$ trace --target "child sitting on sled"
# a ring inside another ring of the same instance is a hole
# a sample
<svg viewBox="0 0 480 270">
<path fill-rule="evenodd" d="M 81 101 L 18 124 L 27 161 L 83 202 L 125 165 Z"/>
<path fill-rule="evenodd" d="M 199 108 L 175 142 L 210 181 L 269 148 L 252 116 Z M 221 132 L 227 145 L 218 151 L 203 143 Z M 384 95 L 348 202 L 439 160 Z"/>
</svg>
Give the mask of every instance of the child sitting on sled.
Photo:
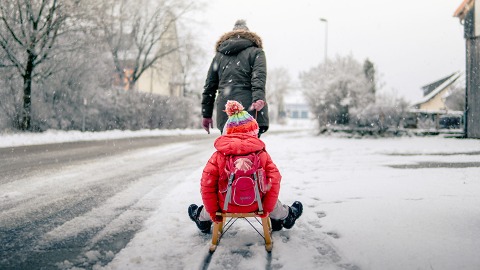
<svg viewBox="0 0 480 270">
<path fill-rule="evenodd" d="M 198 206 L 192 203 L 188 208 L 188 213 L 191 220 L 195 222 L 198 228 L 204 233 L 209 233 L 213 221 L 221 222 L 221 216 L 217 216 L 215 212 L 220 212 L 225 203 L 225 196 L 219 188 L 219 182 L 226 182 L 228 177 L 226 168 L 229 156 L 245 156 L 253 153 L 257 153 L 262 172 L 264 171 L 265 178 L 268 183 L 265 193 L 261 199 L 263 208 L 262 216 L 269 215 L 272 225 L 272 231 L 278 231 L 284 228 L 289 229 L 293 227 L 297 219 L 301 216 L 303 209 L 301 202 L 295 201 L 291 206 L 283 205 L 278 199 L 280 187 L 281 177 L 280 173 L 270 156 L 266 151 L 264 142 L 258 138 L 259 127 L 256 121 L 243 107 L 238 101 L 227 101 L 225 113 L 229 116 L 223 131 L 223 135 L 216 139 L 214 146 L 217 150 L 209 159 L 203 171 L 201 181 L 201 194 L 204 205 Z M 247 206 L 228 205 L 228 212 L 258 212 L 258 205 L 255 203 Z"/>
</svg>

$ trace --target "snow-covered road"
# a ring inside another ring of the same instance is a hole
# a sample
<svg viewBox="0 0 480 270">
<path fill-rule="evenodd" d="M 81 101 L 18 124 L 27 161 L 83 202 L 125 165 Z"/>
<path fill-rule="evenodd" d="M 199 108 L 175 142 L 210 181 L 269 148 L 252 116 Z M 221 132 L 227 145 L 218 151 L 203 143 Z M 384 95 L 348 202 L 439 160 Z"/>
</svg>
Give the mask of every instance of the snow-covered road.
<svg viewBox="0 0 480 270">
<path fill-rule="evenodd" d="M 224 237 L 213 256 L 208 256 L 210 236 L 201 234 L 187 216 L 186 209 L 190 203 L 200 203 L 199 180 L 203 167 L 213 151 L 214 133 L 209 139 L 147 148 L 74 163 L 56 170 L 47 170 L 0 185 L 0 228 L 14 228 L 21 241 L 9 239 L 21 246 L 21 251 L 30 251 L 28 264 L 20 264 L 22 258 L 7 248 L 2 250 L 2 267 L 6 261 L 33 269 L 46 265 L 42 255 L 50 256 L 48 263 L 55 262 L 54 269 L 205 269 L 280 269 L 370 269 L 375 270 L 434 269 L 446 270 L 455 269 L 480 270 L 480 180 L 480 141 L 434 137 L 370 138 L 356 139 L 316 136 L 306 132 L 267 134 L 262 138 L 283 176 L 280 198 L 287 205 L 298 199 L 304 203 L 304 213 L 293 229 L 273 233 L 274 246 L 271 254 L 267 254 L 258 235 L 246 224 L 238 222 Z"/>
<path fill-rule="evenodd" d="M 64 151 L 60 151 L 61 145 L 55 145 L 56 151 L 36 151 L 21 158 L 11 153 L 11 160 L 4 157 L 2 165 L 8 164 L 1 170 L 9 173 L 2 174 L 0 189 L 0 215 L 1 269 L 26 269 L 55 268 L 67 259 L 71 264 L 86 266 L 83 261 L 95 250 L 102 253 L 103 257 L 96 256 L 98 261 L 108 262 L 113 254 L 125 246 L 133 235 L 142 227 L 142 223 L 161 202 L 162 197 L 169 192 L 169 188 L 178 184 L 191 171 L 201 166 L 203 158 L 210 149 L 211 138 L 146 148 L 138 148 L 139 142 L 121 142 L 115 147 L 111 147 L 110 155 L 104 155 L 106 146 L 100 147 L 96 144 L 83 143 L 80 149 L 69 146 Z M 84 155 L 85 148 L 89 148 L 90 158 L 76 158 L 75 154 Z M 122 143 L 124 149 L 118 149 Z M 136 139 L 142 142 L 147 139 Z"/>
</svg>

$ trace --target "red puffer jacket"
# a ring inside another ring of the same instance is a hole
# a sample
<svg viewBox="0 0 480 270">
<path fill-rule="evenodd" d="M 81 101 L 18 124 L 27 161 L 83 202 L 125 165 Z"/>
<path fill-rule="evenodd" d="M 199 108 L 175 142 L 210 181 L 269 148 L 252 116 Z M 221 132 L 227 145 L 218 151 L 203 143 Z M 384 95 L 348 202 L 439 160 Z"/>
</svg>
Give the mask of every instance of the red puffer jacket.
<svg viewBox="0 0 480 270">
<path fill-rule="evenodd" d="M 280 188 L 281 176 L 276 166 L 273 162 L 270 156 L 265 150 L 265 145 L 259 138 L 246 134 L 236 133 L 221 136 L 215 140 L 214 146 L 217 150 L 211 157 L 203 170 L 201 182 L 201 192 L 203 203 L 207 212 L 214 218 L 216 211 L 220 210 L 223 206 L 224 200 L 219 192 L 218 183 L 219 179 L 227 179 L 227 175 L 225 171 L 226 161 L 226 155 L 244 155 L 262 150 L 259 156 L 261 164 L 265 171 L 267 179 L 270 180 L 271 186 L 270 190 L 266 193 L 262 200 L 264 211 L 270 213 L 274 208 L 278 198 Z M 253 212 L 258 210 L 258 204 L 253 204 L 250 206 L 236 207 L 230 204 L 228 212 Z"/>
</svg>

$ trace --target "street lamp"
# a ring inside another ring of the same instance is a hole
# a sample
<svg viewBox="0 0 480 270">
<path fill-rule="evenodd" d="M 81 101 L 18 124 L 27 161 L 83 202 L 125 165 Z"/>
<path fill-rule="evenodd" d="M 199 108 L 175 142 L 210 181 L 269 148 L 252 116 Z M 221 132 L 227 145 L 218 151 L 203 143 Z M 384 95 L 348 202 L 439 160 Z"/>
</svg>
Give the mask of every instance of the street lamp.
<svg viewBox="0 0 480 270">
<path fill-rule="evenodd" d="M 326 64 L 327 58 L 327 52 L 328 36 L 328 20 L 324 18 L 320 18 L 320 21 L 325 23 L 325 47 L 324 54 L 325 52 L 324 60 Z"/>
<path fill-rule="evenodd" d="M 88 101 L 85 97 L 83 100 L 83 103 L 84 107 L 82 111 L 83 111 L 82 116 L 82 132 L 85 132 L 85 120 L 87 107 Z"/>
</svg>

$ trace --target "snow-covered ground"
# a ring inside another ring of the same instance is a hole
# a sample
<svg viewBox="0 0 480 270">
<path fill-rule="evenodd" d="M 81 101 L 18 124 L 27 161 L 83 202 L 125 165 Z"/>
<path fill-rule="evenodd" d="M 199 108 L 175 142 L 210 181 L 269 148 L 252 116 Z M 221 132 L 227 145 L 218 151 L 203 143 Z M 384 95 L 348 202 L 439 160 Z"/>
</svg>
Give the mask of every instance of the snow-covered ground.
<svg viewBox="0 0 480 270">
<path fill-rule="evenodd" d="M 280 198 L 287 205 L 298 199 L 304 203 L 304 213 L 293 229 L 273 233 L 274 247 L 271 255 L 267 255 L 260 238 L 245 224 L 238 222 L 224 237 L 214 255 L 208 260 L 209 235 L 201 234 L 187 216 L 186 209 L 190 203 L 200 203 L 199 180 L 203 165 L 189 172 L 179 172 L 182 176 L 165 197 L 155 197 L 157 190 L 153 189 L 148 196 L 156 198 L 153 213 L 145 222 L 142 228 L 122 251 L 118 253 L 108 265 L 94 268 L 103 269 L 201 269 L 205 262 L 209 262 L 209 269 L 391 269 L 463 269 L 480 270 L 480 176 L 480 140 L 433 137 L 372 138 L 356 139 L 315 136 L 311 130 L 301 132 L 280 134 L 268 133 L 263 137 L 269 152 L 283 176 Z M 0 135 L 0 147 L 37 143 L 88 139 L 73 132 L 51 132 L 43 140 L 41 135 Z M 94 262 L 101 255 L 92 250 L 86 259 Z M 210 152 L 202 154 L 201 165 L 206 162 L 213 150 L 213 145 Z M 116 137 L 131 136 L 134 132 L 116 132 Z M 97 133 L 90 137 L 112 138 L 106 133 Z M 200 133 L 204 130 L 174 131 L 175 132 Z M 69 268 L 66 261 L 61 267 Z"/>
<path fill-rule="evenodd" d="M 102 132 L 61 131 L 57 130 L 49 130 L 42 133 L 10 133 L 0 134 L 0 148 L 4 147 L 17 146 L 34 145 L 56 143 L 79 141 L 108 140 L 126 138 L 132 138 L 156 136 L 188 135 L 199 134 L 204 134 L 205 130 L 193 129 L 189 129 L 181 130 L 183 129 L 163 130 L 158 129 L 156 130 L 144 130 L 132 131 L 128 130 L 122 131 L 118 130 L 114 130 Z"/>
<path fill-rule="evenodd" d="M 169 130 L 163 129 L 156 129 L 154 130 L 139 130 L 135 131 L 127 130 L 114 130 L 102 132 L 91 132 L 71 131 L 49 130 L 42 133 L 18 133 L 16 132 L 0 133 L 0 148 L 5 147 L 9 147 L 44 144 L 80 141 L 107 140 L 113 139 L 146 137 L 159 136 L 165 136 L 205 134 L 205 130 L 201 129 L 173 129 Z M 273 125 L 270 127 L 270 131 L 287 130 L 298 130 L 313 126 L 314 124 L 307 120 L 297 120 L 299 121 L 291 122 L 289 126 L 281 125 Z M 218 135 L 219 131 L 216 128 L 210 133 Z"/>
</svg>

